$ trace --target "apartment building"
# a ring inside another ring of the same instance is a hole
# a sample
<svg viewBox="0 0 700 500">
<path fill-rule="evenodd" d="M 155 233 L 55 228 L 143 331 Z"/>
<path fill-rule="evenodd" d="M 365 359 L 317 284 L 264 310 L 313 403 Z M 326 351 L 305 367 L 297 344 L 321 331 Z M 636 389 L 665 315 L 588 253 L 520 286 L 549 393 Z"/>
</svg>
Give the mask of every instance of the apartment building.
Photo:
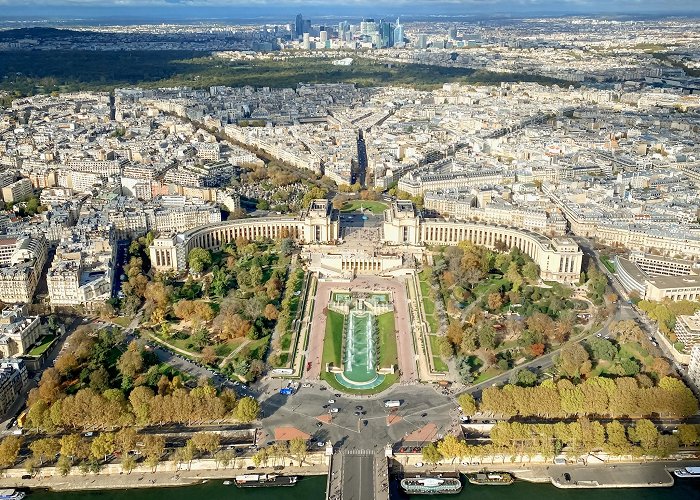
<svg viewBox="0 0 700 500">
<path fill-rule="evenodd" d="M 31 346 L 35 344 L 41 335 L 40 321 L 39 316 L 26 316 L 26 305 L 15 305 L 5 308 L 0 314 L 0 354 L 3 358 L 16 357 L 25 354 Z"/>
<path fill-rule="evenodd" d="M 47 240 L 42 234 L 37 236 L 24 236 L 16 240 L 14 251 L 8 256 L 8 240 L 4 240 L 6 244 L 1 246 L 2 253 L 0 257 L 0 300 L 7 303 L 28 303 L 32 302 L 40 274 L 47 257 Z"/>
<path fill-rule="evenodd" d="M 22 178 L 2 188 L 2 198 L 7 203 L 14 203 L 23 201 L 31 197 L 33 193 L 33 187 L 31 181 L 26 178 Z"/>
<path fill-rule="evenodd" d="M 13 358 L 0 360 L 0 413 L 5 413 L 15 401 L 20 394 L 22 389 L 26 384 L 28 380 L 28 375 L 26 367 L 22 360 Z"/>
</svg>

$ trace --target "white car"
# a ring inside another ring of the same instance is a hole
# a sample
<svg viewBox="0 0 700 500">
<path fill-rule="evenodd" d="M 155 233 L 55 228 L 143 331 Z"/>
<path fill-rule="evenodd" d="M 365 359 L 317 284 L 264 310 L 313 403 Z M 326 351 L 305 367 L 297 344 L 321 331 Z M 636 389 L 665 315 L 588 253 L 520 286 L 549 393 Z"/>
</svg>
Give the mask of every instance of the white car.
<svg viewBox="0 0 700 500">
<path fill-rule="evenodd" d="M 336 402 L 335 399 L 329 399 L 328 402 L 330 404 L 334 404 Z"/>
<path fill-rule="evenodd" d="M 335 407 L 331 408 L 329 410 L 330 413 L 338 413 L 339 411 L 339 409 Z"/>
<path fill-rule="evenodd" d="M 316 443 L 317 447 L 324 447 L 325 445 L 325 443 L 321 441 L 320 441 Z"/>
<path fill-rule="evenodd" d="M 416 467 L 423 467 L 424 464 L 422 462 L 418 462 L 417 464 L 416 462 Z"/>
<path fill-rule="evenodd" d="M 312 387 L 312 384 L 308 383 L 305 383 L 303 384 L 302 385 L 303 388 L 308 388 Z"/>
</svg>

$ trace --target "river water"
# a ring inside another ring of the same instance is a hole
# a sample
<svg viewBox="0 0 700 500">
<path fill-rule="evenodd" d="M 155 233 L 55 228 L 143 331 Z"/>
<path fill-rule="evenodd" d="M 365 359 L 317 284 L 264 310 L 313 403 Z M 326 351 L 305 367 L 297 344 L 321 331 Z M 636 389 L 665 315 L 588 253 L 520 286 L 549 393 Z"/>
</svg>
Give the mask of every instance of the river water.
<svg viewBox="0 0 700 500">
<path fill-rule="evenodd" d="M 53 493 L 45 491 L 33 491 L 26 500 L 152 500 L 156 499 L 183 500 L 324 500 L 326 480 L 325 476 L 303 477 L 294 487 L 265 488 L 250 488 L 244 489 L 223 485 L 221 480 L 214 480 L 194 486 L 170 488 L 151 488 L 127 490 L 108 490 L 88 492 Z M 700 478 L 685 480 L 677 480 L 675 486 L 671 488 L 611 489 L 587 490 L 562 490 L 550 485 L 519 482 L 509 486 L 476 486 L 467 484 L 459 495 L 446 495 L 437 497 L 446 500 L 626 500 L 691 500 L 700 499 Z M 409 498 L 399 494 L 392 494 L 392 500 Z M 426 499 L 436 497 L 422 497 Z"/>
</svg>

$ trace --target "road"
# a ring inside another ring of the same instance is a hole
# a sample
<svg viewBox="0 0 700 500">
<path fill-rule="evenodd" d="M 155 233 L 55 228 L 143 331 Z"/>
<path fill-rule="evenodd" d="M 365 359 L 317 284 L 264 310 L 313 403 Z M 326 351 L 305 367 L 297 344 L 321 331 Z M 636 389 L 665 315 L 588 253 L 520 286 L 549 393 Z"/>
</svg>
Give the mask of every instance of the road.
<svg viewBox="0 0 700 500">
<path fill-rule="evenodd" d="M 434 387 L 426 385 L 395 385 L 379 395 L 361 397 L 335 394 L 320 382 L 309 388 L 301 388 L 295 395 L 287 396 L 278 394 L 279 382 L 269 382 L 260 395 L 263 413 L 262 424 L 264 435 L 260 442 L 265 443 L 274 439 L 274 429 L 292 426 L 310 435 L 313 443 L 330 441 L 336 448 L 360 450 L 367 452 L 380 452 L 388 444 L 400 443 L 408 434 L 422 428 L 430 423 L 434 424 L 436 437 L 458 428 L 458 411 L 451 395 L 438 392 Z M 394 411 L 384 407 L 383 401 L 389 399 L 402 400 L 402 405 Z M 338 407 L 339 413 L 328 414 L 329 407 Z M 365 415 L 355 415 L 360 410 Z M 336 402 L 329 403 L 330 398 Z"/>
</svg>

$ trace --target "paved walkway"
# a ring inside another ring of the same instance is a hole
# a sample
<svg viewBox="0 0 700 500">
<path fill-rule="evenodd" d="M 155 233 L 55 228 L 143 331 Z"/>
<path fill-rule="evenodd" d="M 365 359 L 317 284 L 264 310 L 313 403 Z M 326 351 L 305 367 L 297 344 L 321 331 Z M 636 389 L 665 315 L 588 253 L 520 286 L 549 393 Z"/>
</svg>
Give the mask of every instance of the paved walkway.
<svg viewBox="0 0 700 500">
<path fill-rule="evenodd" d="M 185 470 L 149 473 L 138 472 L 115 474 L 78 474 L 66 476 L 57 476 L 39 477 L 29 480 L 22 480 L 18 478 L 0 478 L 0 488 L 47 488 L 57 491 L 84 490 L 164 487 L 184 486 L 208 480 L 224 480 L 232 478 L 243 473 L 252 473 L 239 468 L 222 468 L 215 470 L 189 471 Z M 328 468 L 325 464 L 300 467 L 285 467 L 284 474 L 289 475 L 326 475 Z M 280 473 L 271 467 L 256 469 L 255 473 Z"/>
<path fill-rule="evenodd" d="M 219 363 L 219 368 L 223 369 L 227 362 L 231 359 L 237 354 L 247 345 L 251 342 L 250 339 L 245 339 L 243 343 L 235 349 L 228 355 Z"/>
</svg>

